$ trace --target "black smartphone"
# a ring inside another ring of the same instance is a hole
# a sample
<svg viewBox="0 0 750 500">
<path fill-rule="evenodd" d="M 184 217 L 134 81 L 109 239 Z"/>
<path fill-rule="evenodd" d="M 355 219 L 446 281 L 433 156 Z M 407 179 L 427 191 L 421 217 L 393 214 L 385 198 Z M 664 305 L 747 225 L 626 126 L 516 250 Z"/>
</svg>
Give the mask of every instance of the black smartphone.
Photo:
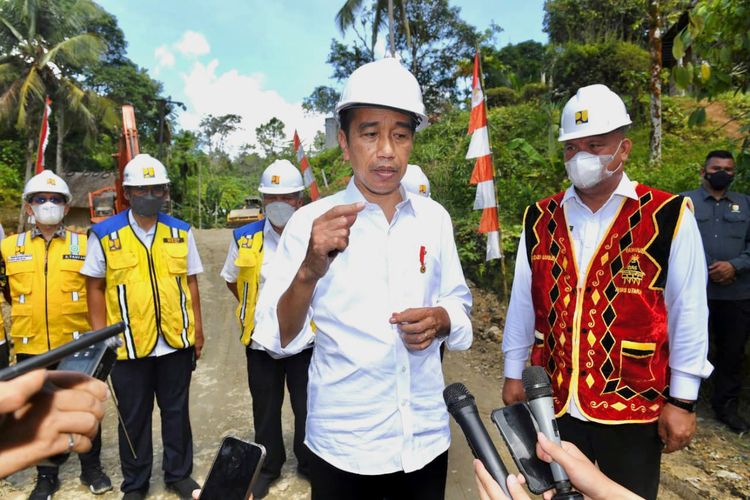
<svg viewBox="0 0 750 500">
<path fill-rule="evenodd" d="M 243 441 L 237 438 L 229 436 L 224 438 L 199 496 L 200 500 L 247 500 L 251 493 L 251 489 L 265 459 L 266 451 L 262 445 L 256 443 Z"/>
<path fill-rule="evenodd" d="M 93 345 L 112 337 L 123 332 L 126 326 L 122 321 L 113 325 L 94 331 L 82 335 L 77 339 L 42 354 L 31 357 L 4 369 L 0 371 L 0 381 L 7 381 L 29 372 L 35 369 L 44 368 L 59 362 L 71 355 L 88 348 Z"/>
<path fill-rule="evenodd" d="M 494 410 L 491 415 L 492 420 L 498 428 L 519 470 L 526 479 L 529 490 L 536 494 L 540 494 L 554 487 L 554 481 L 549 464 L 540 459 L 536 454 L 537 432 L 530 409 L 526 403 L 522 402 Z"/>
</svg>

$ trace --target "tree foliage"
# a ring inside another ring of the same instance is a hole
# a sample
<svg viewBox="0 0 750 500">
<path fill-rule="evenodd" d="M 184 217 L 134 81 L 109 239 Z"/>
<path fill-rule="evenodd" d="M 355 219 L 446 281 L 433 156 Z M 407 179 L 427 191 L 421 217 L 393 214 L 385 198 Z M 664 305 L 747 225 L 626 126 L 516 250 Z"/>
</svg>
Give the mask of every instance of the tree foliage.
<svg viewBox="0 0 750 500">
<path fill-rule="evenodd" d="M 284 148 L 286 139 L 284 132 L 285 124 L 276 117 L 272 117 L 269 121 L 259 126 L 255 129 L 257 140 L 266 158 L 272 157 L 278 154 Z"/>
<path fill-rule="evenodd" d="M 627 41 L 645 46 L 647 42 L 647 27 L 648 15 L 646 2 L 639 0 L 546 0 L 544 4 L 544 29 L 553 44 L 563 44 L 571 42 L 582 43 L 597 43 L 614 40 Z"/>
</svg>

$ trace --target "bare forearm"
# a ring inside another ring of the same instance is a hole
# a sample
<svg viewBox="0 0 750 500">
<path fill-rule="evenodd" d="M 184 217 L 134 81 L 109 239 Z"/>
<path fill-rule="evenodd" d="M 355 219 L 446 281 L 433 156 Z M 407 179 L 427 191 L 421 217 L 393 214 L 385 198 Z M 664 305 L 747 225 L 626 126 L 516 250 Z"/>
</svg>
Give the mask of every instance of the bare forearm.
<svg viewBox="0 0 750 500">
<path fill-rule="evenodd" d="M 237 283 L 236 282 L 234 283 L 226 282 L 227 287 L 239 302 L 239 296 Z"/>
<path fill-rule="evenodd" d="M 306 277 L 305 270 L 301 267 L 291 284 L 278 301 L 277 308 L 277 313 L 280 331 L 280 342 L 282 347 L 286 347 L 302 330 L 305 324 L 307 316 L 307 312 L 310 307 L 317 280 Z"/>
</svg>

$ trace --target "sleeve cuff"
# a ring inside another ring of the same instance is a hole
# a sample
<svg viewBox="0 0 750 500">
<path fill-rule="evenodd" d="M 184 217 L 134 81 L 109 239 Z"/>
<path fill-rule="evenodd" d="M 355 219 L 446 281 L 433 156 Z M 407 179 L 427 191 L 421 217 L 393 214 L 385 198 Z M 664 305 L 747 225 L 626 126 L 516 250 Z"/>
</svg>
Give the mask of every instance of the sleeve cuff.
<svg viewBox="0 0 750 500">
<path fill-rule="evenodd" d="M 728 262 L 734 267 L 737 274 L 741 274 L 745 272 L 747 270 L 747 266 L 745 264 L 745 259 L 737 258 L 733 259 L 730 259 Z"/>
<path fill-rule="evenodd" d="M 508 359 L 506 352 L 506 357 L 504 361 L 504 374 L 505 378 L 520 379 L 522 378 L 522 373 L 526 366 L 526 360 Z"/>
<path fill-rule="evenodd" d="M 471 322 L 467 314 L 463 304 L 449 301 L 437 303 L 437 306 L 445 309 L 449 317 L 451 324 L 450 332 L 446 342 L 447 347 L 451 350 L 466 350 L 471 346 L 473 338 L 473 332 Z"/>
<path fill-rule="evenodd" d="M 701 381 L 701 377 L 682 372 L 677 371 L 673 369 L 671 373 L 669 392 L 670 396 L 680 399 L 691 400 L 697 400 Z"/>
</svg>

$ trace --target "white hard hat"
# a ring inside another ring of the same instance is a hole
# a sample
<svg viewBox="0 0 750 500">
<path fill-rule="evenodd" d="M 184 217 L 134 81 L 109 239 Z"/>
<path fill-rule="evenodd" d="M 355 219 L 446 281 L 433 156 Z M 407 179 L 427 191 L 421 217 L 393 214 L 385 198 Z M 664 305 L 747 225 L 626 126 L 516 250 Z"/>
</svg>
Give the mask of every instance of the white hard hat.
<svg viewBox="0 0 750 500">
<path fill-rule="evenodd" d="M 417 130 L 421 130 L 428 125 L 428 119 L 425 112 L 420 86 L 415 77 L 394 58 L 385 58 L 380 60 L 362 65 L 353 72 L 348 79 L 335 110 L 336 117 L 343 110 L 354 107 L 365 107 L 370 105 L 387 107 L 413 114 L 417 117 Z"/>
<path fill-rule="evenodd" d="M 579 138 L 605 134 L 632 123 L 622 99 L 605 85 L 596 84 L 580 88 L 575 95 L 566 104 L 562 112 L 559 137 L 560 142 Z"/>
<path fill-rule="evenodd" d="M 158 159 L 154 158 L 148 154 L 143 153 L 137 155 L 125 165 L 122 186 L 145 186 L 169 184 L 170 181 L 167 174 L 166 168 Z"/>
<path fill-rule="evenodd" d="M 401 183 L 407 191 L 425 196 L 430 198 L 430 184 L 429 180 L 422 170 L 418 165 L 408 164 L 406 171 L 401 180 Z"/>
<path fill-rule="evenodd" d="M 262 193 L 267 194 L 287 194 L 302 191 L 304 187 L 302 176 L 298 169 L 289 161 L 284 159 L 277 160 L 270 164 L 263 172 L 258 190 Z"/>
<path fill-rule="evenodd" d="M 29 179 L 24 188 L 22 197 L 24 201 L 28 201 L 28 197 L 33 194 L 45 192 L 62 194 L 66 200 L 66 204 L 70 203 L 72 199 L 72 195 L 66 182 L 50 170 L 45 170 Z"/>
</svg>

